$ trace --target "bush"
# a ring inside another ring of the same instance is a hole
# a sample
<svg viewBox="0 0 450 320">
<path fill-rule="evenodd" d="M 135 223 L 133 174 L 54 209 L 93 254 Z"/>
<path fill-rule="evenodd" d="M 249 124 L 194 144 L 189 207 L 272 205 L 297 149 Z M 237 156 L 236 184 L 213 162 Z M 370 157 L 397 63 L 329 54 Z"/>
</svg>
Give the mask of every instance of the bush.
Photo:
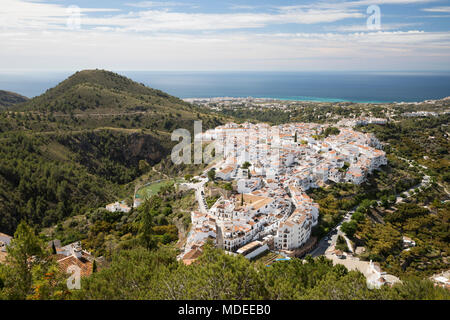
<svg viewBox="0 0 450 320">
<path fill-rule="evenodd" d="M 349 222 L 344 222 L 341 226 L 341 231 L 345 233 L 348 237 L 353 237 L 357 229 L 357 223 L 353 220 Z"/>
</svg>

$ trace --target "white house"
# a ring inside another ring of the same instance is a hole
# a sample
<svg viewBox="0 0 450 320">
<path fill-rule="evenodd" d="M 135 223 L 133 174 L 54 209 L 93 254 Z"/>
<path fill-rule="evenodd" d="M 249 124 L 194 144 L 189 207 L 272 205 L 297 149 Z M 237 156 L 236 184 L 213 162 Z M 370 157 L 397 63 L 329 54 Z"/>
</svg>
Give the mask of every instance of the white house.
<svg viewBox="0 0 450 320">
<path fill-rule="evenodd" d="M 374 264 L 371 259 L 370 261 L 367 272 L 368 274 L 366 278 L 367 285 L 369 289 L 378 289 L 385 284 L 386 284 L 386 280 L 382 277 L 382 273 L 380 267 L 376 264 Z"/>
<path fill-rule="evenodd" d="M 3 233 L 0 233 L 0 251 L 2 252 L 6 252 L 6 247 L 9 246 L 10 243 L 12 239 L 12 237 Z"/>
<path fill-rule="evenodd" d="M 106 210 L 110 211 L 111 212 L 122 212 L 126 213 L 130 211 L 132 209 L 122 201 L 121 203 L 117 202 L 106 205 Z"/>
<path fill-rule="evenodd" d="M 280 222 L 274 241 L 275 247 L 280 250 L 292 250 L 300 247 L 308 241 L 311 233 L 311 229 L 312 225 L 311 221 L 311 217 L 297 210 L 284 222 Z"/>
<path fill-rule="evenodd" d="M 226 181 L 231 180 L 231 179 L 234 174 L 235 168 L 232 166 L 226 166 L 226 167 L 218 171 L 216 171 L 216 178 L 218 178 Z"/>
<path fill-rule="evenodd" d="M 237 189 L 238 193 L 250 193 L 255 190 L 259 189 L 261 186 L 261 179 L 257 178 L 253 178 L 249 179 L 242 179 L 238 180 L 237 185 Z"/>
</svg>

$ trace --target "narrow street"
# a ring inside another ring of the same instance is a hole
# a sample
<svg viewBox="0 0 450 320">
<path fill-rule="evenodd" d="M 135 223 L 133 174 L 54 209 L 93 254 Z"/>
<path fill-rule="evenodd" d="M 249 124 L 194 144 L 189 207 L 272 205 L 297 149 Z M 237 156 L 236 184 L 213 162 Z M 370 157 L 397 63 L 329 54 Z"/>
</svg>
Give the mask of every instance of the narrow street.
<svg viewBox="0 0 450 320">
<path fill-rule="evenodd" d="M 211 167 L 208 167 L 200 176 L 196 176 L 191 179 L 196 180 L 200 181 L 199 182 L 193 183 L 184 183 L 182 184 L 190 189 L 195 189 L 196 199 L 198 203 L 200 212 L 204 213 L 208 213 L 208 210 L 207 205 L 205 200 L 204 185 L 208 182 L 207 173 L 212 167 L 218 168 L 223 163 L 221 162 L 220 162 Z M 201 177 L 204 176 L 206 177 Z"/>
<path fill-rule="evenodd" d="M 348 211 L 343 220 L 334 228 L 323 238 L 319 242 L 317 248 L 310 252 L 311 257 L 317 257 L 321 255 L 325 255 L 332 252 L 335 246 L 339 235 L 343 236 L 346 240 L 348 246 L 352 252 L 354 252 L 349 240 L 340 229 L 342 223 L 350 221 L 353 213 L 356 208 L 354 208 L 350 211 Z"/>
</svg>

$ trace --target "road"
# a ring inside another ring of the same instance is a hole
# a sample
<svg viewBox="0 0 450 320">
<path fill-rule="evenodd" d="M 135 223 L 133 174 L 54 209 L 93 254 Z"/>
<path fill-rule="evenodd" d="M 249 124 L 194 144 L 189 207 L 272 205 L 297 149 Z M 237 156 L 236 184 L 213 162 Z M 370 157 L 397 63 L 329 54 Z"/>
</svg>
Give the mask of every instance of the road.
<svg viewBox="0 0 450 320">
<path fill-rule="evenodd" d="M 219 168 L 222 164 L 222 162 L 219 162 L 219 163 L 205 170 L 202 175 L 193 177 L 192 180 L 196 180 L 199 182 L 193 183 L 184 183 L 182 184 L 190 189 L 195 189 L 196 197 L 196 199 L 198 203 L 200 212 L 204 213 L 208 213 L 208 208 L 205 199 L 204 189 L 204 185 L 208 182 L 207 173 L 212 167 Z"/>
<path fill-rule="evenodd" d="M 309 252 L 312 257 L 316 257 L 321 255 L 325 255 L 333 251 L 337 241 L 338 236 L 341 235 L 347 242 L 348 247 L 353 253 L 353 248 L 349 240 L 345 235 L 340 229 L 342 223 L 350 221 L 353 213 L 356 208 L 354 208 L 345 215 L 343 220 L 334 228 L 323 238 L 319 242 L 317 247 L 313 251 Z"/>
</svg>

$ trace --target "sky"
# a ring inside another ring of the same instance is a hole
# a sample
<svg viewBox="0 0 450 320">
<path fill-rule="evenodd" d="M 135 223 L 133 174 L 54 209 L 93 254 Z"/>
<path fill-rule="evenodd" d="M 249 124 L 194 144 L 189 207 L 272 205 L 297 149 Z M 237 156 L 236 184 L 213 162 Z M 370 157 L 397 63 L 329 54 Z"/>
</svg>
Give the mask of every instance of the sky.
<svg viewBox="0 0 450 320">
<path fill-rule="evenodd" d="M 114 0 L 0 0 L 0 72 L 47 71 L 71 71 L 96 68 L 113 70 L 202 71 L 408 71 L 450 71 L 450 1 L 430 0 L 355 0 L 351 1 L 329 0 L 318 1 L 256 0 L 247 1 L 231 0 L 118 1 Z"/>
</svg>

